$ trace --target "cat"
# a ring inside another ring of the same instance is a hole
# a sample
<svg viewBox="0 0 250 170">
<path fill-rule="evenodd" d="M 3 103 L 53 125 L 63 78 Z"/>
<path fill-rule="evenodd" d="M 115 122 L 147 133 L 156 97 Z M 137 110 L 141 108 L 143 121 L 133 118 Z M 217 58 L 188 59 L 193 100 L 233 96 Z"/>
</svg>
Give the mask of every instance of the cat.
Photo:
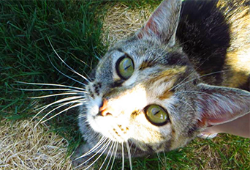
<svg viewBox="0 0 250 170">
<path fill-rule="evenodd" d="M 136 157 L 173 150 L 184 146 L 208 127 L 229 122 L 250 113 L 250 0 L 210 0 L 204 1 L 192 0 L 164 0 L 153 13 L 142 28 L 129 37 L 114 44 L 100 60 L 91 78 L 85 88 L 87 93 L 83 93 L 86 102 L 80 106 L 78 121 L 79 128 L 86 143 L 82 145 L 76 150 L 73 161 L 76 167 L 90 168 L 97 160 L 92 158 L 104 154 L 116 157 L 128 157 L 131 165 L 131 157 Z"/>
</svg>

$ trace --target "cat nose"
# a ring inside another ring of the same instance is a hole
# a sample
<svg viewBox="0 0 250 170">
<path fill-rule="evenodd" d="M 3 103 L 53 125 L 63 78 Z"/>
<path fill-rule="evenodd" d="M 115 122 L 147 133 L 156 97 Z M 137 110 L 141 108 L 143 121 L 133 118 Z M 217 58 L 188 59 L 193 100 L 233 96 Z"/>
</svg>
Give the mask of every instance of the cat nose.
<svg viewBox="0 0 250 170">
<path fill-rule="evenodd" d="M 102 116 L 105 116 L 112 115 L 110 112 L 111 110 L 109 106 L 108 107 L 108 102 L 104 97 L 102 104 L 102 105 L 99 109 L 99 113 L 98 114 Z"/>
</svg>

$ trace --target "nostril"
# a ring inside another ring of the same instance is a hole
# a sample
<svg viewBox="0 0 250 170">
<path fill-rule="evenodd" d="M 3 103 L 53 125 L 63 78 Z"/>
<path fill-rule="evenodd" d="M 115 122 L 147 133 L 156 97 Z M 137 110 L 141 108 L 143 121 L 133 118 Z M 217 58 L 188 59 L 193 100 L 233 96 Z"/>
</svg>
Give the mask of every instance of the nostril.
<svg viewBox="0 0 250 170">
<path fill-rule="evenodd" d="M 109 112 L 107 112 L 105 116 L 111 116 L 113 115 Z"/>
<path fill-rule="evenodd" d="M 111 116 L 112 114 L 110 112 L 110 107 L 108 105 L 108 101 L 105 99 L 103 99 L 102 104 L 99 109 L 99 113 L 98 114 L 102 116 Z"/>
</svg>

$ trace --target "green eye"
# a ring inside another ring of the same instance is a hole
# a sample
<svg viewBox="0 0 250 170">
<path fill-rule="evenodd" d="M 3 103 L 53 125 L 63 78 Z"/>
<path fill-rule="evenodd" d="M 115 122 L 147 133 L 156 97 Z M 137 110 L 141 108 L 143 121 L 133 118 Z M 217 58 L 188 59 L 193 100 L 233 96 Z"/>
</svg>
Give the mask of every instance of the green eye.
<svg viewBox="0 0 250 170">
<path fill-rule="evenodd" d="M 125 56 L 121 58 L 117 61 L 116 65 L 116 69 L 117 73 L 121 78 L 126 80 L 131 77 L 134 71 L 134 65 L 133 61 L 130 57 L 126 56 Z"/>
<path fill-rule="evenodd" d="M 157 105 L 153 105 L 155 104 L 151 105 L 150 105 L 145 108 L 145 110 L 146 118 L 153 124 L 158 126 L 163 125 L 167 123 L 169 119 L 168 118 L 168 114 L 161 106 Z"/>
</svg>

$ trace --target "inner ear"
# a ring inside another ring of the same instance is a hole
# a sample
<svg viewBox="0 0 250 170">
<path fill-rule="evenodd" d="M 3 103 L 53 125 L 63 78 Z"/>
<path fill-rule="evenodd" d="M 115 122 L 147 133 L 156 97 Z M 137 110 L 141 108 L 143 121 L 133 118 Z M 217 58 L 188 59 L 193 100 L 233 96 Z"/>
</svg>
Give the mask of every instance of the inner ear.
<svg viewBox="0 0 250 170">
<path fill-rule="evenodd" d="M 181 7 L 181 0 L 164 0 L 158 7 L 154 12 L 141 30 L 136 34 L 139 39 L 146 39 L 165 45 L 173 46 L 175 43 L 175 36 L 179 20 L 180 13 Z"/>
<path fill-rule="evenodd" d="M 204 127 L 222 124 L 232 121 L 238 118 L 250 113 L 250 92 L 244 90 L 233 88 L 217 86 L 213 86 L 202 84 L 197 85 L 200 89 L 198 93 L 197 99 L 195 100 L 197 105 L 197 111 L 200 118 L 199 123 L 199 127 Z"/>
</svg>

